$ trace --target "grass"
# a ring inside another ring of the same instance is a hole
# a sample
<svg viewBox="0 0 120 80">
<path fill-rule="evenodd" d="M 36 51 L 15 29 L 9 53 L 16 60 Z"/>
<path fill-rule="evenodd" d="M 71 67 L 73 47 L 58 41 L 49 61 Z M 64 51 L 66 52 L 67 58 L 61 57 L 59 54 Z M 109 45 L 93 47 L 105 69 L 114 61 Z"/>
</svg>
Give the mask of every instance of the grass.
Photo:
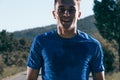
<svg viewBox="0 0 120 80">
<path fill-rule="evenodd" d="M 10 76 L 15 74 L 26 70 L 26 67 L 19 67 L 14 65 L 10 67 L 6 67 L 4 70 L 2 78 L 10 77 Z"/>
<path fill-rule="evenodd" d="M 108 74 L 106 76 L 106 80 L 120 80 L 120 72 L 116 73 Z"/>
</svg>

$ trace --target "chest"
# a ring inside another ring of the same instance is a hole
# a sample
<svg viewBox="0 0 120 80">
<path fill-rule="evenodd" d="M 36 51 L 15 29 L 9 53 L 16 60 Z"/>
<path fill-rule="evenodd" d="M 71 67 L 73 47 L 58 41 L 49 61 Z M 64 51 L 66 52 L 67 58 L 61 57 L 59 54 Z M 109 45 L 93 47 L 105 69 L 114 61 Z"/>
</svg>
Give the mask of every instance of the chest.
<svg viewBox="0 0 120 80">
<path fill-rule="evenodd" d="M 88 65 L 90 60 L 92 56 L 90 47 L 87 45 L 83 43 L 73 42 L 64 42 L 60 43 L 57 42 L 53 43 L 49 43 L 49 45 L 45 46 L 42 50 L 43 60 L 44 58 L 44 63 L 48 65 L 49 63 L 49 65 L 54 64 L 60 66 L 65 66 L 63 67 L 68 66 L 69 66 L 73 67 L 83 65 Z"/>
</svg>

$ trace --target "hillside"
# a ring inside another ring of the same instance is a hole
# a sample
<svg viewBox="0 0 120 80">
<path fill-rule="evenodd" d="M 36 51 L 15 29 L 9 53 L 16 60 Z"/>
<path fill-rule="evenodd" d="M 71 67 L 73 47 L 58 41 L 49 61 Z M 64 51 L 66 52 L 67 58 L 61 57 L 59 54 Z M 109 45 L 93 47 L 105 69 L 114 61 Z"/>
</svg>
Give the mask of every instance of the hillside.
<svg viewBox="0 0 120 80">
<path fill-rule="evenodd" d="M 29 39 L 33 39 L 33 38 L 35 35 L 43 33 L 50 30 L 56 29 L 56 25 L 55 24 L 51 24 L 53 25 L 49 25 L 44 27 L 39 27 L 31 29 L 24 30 L 22 31 L 18 31 L 14 32 L 14 35 L 18 38 L 22 38 L 20 37 L 24 38 L 22 37 Z M 80 30 L 85 32 L 91 34 L 98 32 L 98 31 L 95 26 L 94 24 L 95 18 L 94 20 L 94 16 L 90 16 L 88 17 L 87 17 L 78 21 L 78 29 L 80 29 Z"/>
</svg>

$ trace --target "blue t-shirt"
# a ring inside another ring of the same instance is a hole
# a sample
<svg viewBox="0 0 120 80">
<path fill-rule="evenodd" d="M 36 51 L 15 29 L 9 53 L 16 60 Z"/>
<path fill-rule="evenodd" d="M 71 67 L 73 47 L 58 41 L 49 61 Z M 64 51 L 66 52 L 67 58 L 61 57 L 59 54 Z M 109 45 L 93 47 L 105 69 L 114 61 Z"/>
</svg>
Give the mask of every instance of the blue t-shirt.
<svg viewBox="0 0 120 80">
<path fill-rule="evenodd" d="M 57 33 L 57 30 L 52 30 L 54 31 L 47 32 L 43 34 L 36 36 L 32 44 L 32 45 L 28 59 L 27 64 L 27 66 L 31 67 L 33 69 L 38 69 L 42 68 L 42 79 L 45 80 L 88 80 L 90 71 L 95 73 L 100 72 L 104 70 L 103 61 L 103 52 L 100 43 L 95 39 L 85 33 L 78 30 L 78 34 L 75 36 L 71 38 L 64 38 L 60 37 Z"/>
</svg>

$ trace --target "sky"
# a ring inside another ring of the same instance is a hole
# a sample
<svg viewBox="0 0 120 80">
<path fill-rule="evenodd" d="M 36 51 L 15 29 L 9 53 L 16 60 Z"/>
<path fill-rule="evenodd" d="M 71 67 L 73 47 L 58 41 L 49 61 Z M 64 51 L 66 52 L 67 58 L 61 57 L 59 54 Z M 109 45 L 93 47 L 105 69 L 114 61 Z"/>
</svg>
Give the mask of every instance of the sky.
<svg viewBox="0 0 120 80">
<path fill-rule="evenodd" d="M 0 0 L 0 31 L 5 30 L 9 32 L 19 31 L 22 30 L 34 28 L 38 27 L 42 27 L 53 24 L 56 24 L 56 20 L 54 19 L 52 15 L 52 11 L 54 8 L 54 0 Z M 81 19 L 89 16 L 94 14 L 93 11 L 93 4 L 94 6 L 93 0 L 81 0 L 80 7 L 81 7 L 81 11 L 82 15 L 81 14 Z"/>
</svg>

